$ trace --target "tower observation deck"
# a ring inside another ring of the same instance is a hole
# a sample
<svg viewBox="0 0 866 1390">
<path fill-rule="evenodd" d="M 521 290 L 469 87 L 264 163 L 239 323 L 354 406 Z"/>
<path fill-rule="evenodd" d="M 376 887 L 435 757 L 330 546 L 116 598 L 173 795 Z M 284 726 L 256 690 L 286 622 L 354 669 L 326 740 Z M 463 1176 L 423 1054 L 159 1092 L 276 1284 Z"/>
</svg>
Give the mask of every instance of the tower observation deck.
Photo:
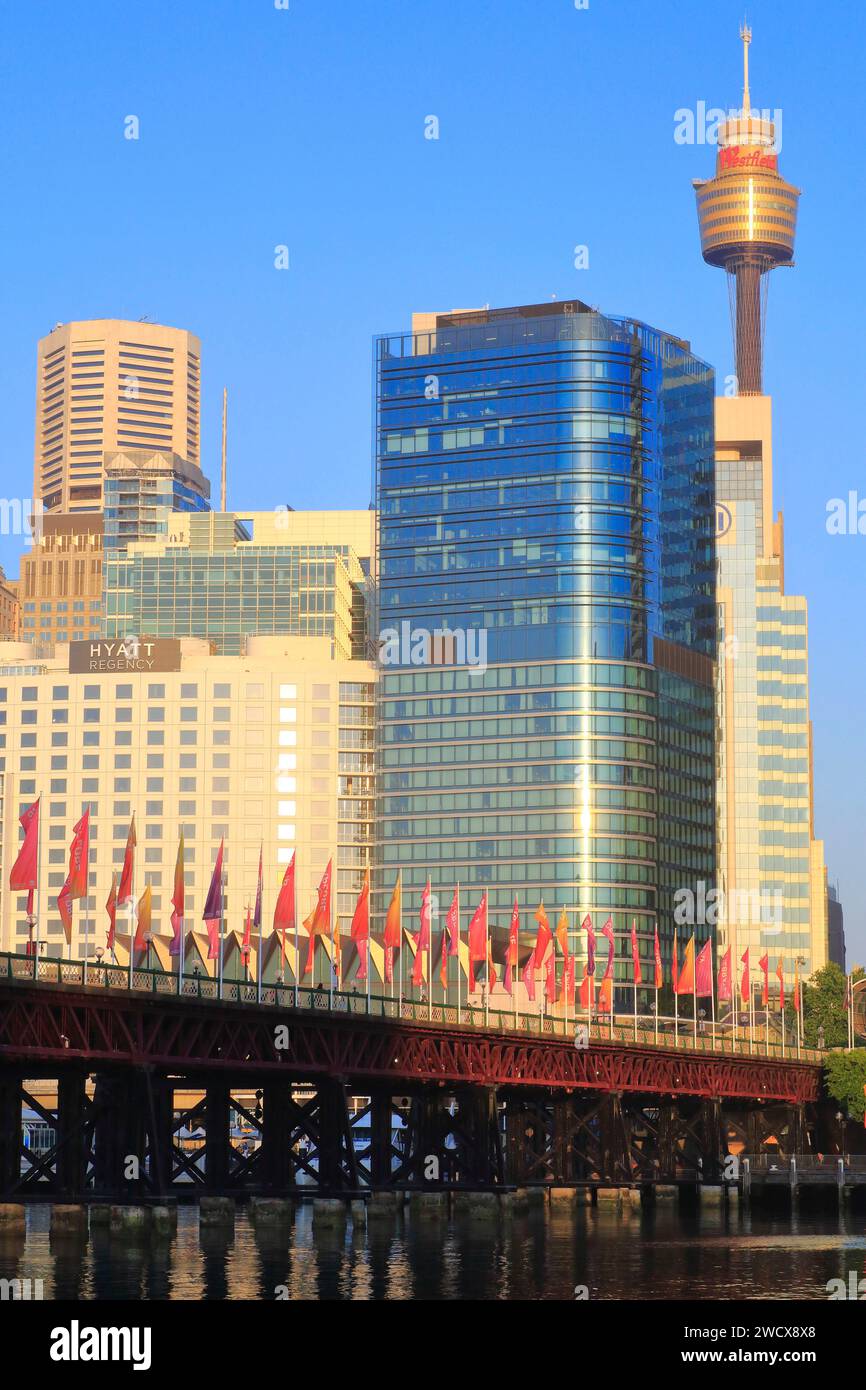
<svg viewBox="0 0 866 1390">
<path fill-rule="evenodd" d="M 744 82 L 742 110 L 720 125 L 715 176 L 708 180 L 694 180 L 703 257 L 708 264 L 727 270 L 739 394 L 762 394 L 763 340 L 768 272 L 777 266 L 792 264 L 800 190 L 785 182 L 778 170 L 778 153 L 774 123 L 751 109 L 748 60 L 751 30 L 744 26 L 739 33 L 743 42 Z"/>
</svg>

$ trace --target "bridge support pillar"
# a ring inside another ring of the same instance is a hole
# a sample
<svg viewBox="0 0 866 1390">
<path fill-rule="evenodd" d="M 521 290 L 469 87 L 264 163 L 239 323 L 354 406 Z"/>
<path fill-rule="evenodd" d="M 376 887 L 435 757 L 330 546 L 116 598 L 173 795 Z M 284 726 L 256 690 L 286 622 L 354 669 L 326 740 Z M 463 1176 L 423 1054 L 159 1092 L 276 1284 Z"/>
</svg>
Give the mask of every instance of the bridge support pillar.
<svg viewBox="0 0 866 1390">
<path fill-rule="evenodd" d="M 4 1069 L 0 1079 L 0 1196 L 9 1193 L 18 1182 L 20 1173 L 22 1136 L 22 1111 L 21 1082 L 19 1077 Z"/>
<path fill-rule="evenodd" d="M 273 1194 L 282 1194 L 294 1190 L 294 1171 L 291 1158 L 290 1143 L 291 1132 L 290 1116 L 291 1083 L 283 1081 L 264 1082 L 262 1100 L 262 1133 L 260 1167 L 263 1190 Z"/>
<path fill-rule="evenodd" d="M 704 1147 L 702 1172 L 704 1181 L 713 1184 L 718 1184 L 722 1178 L 721 1169 L 723 1158 L 723 1141 L 721 1111 L 721 1101 L 717 1098 L 703 1101 L 703 1123 Z"/>
<path fill-rule="evenodd" d="M 392 1118 L 393 1102 L 391 1092 L 380 1087 L 371 1089 L 370 1100 L 370 1149 L 369 1166 L 371 1186 L 376 1190 L 390 1186 L 392 1174 Z"/>
<path fill-rule="evenodd" d="M 459 1151 L 460 1174 L 466 1185 L 474 1187 L 486 1187 L 503 1184 L 505 1180 L 504 1159 L 498 1120 L 497 1094 L 495 1087 L 471 1086 L 459 1089 L 458 1098 L 460 1131 L 464 1142 Z"/>
<path fill-rule="evenodd" d="M 62 1073 L 58 1081 L 57 1104 L 57 1137 L 56 1184 L 58 1192 L 70 1197 L 80 1197 L 85 1188 L 88 1153 L 86 1130 L 88 1102 L 85 1090 L 85 1072 L 77 1070 Z"/>
<path fill-rule="evenodd" d="M 318 1083 L 318 1105 L 319 1139 L 318 1156 L 320 1189 L 324 1194 L 359 1189 L 360 1183 L 347 1107 L 346 1087 L 341 1081 L 324 1079 Z"/>
<path fill-rule="evenodd" d="M 206 1140 L 205 1163 L 205 1186 L 210 1194 L 223 1194 L 228 1186 L 231 1173 L 230 1094 L 230 1085 L 223 1077 L 208 1079 L 206 1095 L 205 1114 Z"/>
<path fill-rule="evenodd" d="M 172 1127 L 172 1091 L 167 1085 L 154 1079 L 150 1070 L 123 1076 L 100 1074 L 96 1076 L 93 1101 L 93 1154 L 95 1191 L 103 1194 L 130 1197 L 147 1192 L 163 1196 L 170 1188 Z"/>
</svg>

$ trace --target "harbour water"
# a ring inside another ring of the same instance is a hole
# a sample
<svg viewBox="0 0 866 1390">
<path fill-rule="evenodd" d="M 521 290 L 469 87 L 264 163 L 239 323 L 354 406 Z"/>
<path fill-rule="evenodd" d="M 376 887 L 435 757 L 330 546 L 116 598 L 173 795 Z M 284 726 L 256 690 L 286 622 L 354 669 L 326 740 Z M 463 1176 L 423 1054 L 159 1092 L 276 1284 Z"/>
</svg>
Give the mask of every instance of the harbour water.
<svg viewBox="0 0 866 1390">
<path fill-rule="evenodd" d="M 256 1230 L 244 1209 L 239 1209 L 233 1235 L 200 1229 L 195 1206 L 181 1206 L 176 1236 L 168 1242 L 127 1243 L 98 1228 L 87 1239 L 50 1236 L 50 1207 L 37 1203 L 28 1207 L 26 1235 L 0 1237 L 0 1280 L 40 1281 L 43 1299 L 92 1300 L 541 1300 L 827 1300 L 831 1280 L 843 1280 L 847 1289 L 866 1276 L 866 1212 L 800 1214 L 709 1210 L 686 1213 L 672 1206 L 626 1214 L 602 1208 L 567 1209 L 556 1204 L 493 1220 L 400 1218 L 332 1229 L 313 1224 L 311 1206 L 303 1205 L 283 1229 Z"/>
</svg>

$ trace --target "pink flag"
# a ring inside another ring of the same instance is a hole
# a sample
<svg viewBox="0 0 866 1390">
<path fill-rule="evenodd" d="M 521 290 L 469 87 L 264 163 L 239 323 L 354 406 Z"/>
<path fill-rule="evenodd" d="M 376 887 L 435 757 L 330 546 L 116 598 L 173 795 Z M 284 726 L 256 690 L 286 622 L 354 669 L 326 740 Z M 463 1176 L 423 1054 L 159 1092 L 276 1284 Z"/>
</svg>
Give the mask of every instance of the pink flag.
<svg viewBox="0 0 866 1390">
<path fill-rule="evenodd" d="M 530 1002 L 535 1002 L 534 952 L 530 952 L 529 956 L 522 972 L 522 979 Z"/>
<path fill-rule="evenodd" d="M 697 957 L 695 973 L 695 997 L 713 997 L 712 943 L 708 940 L 701 949 Z"/>
<path fill-rule="evenodd" d="M 602 928 L 601 933 L 609 943 L 609 949 L 608 958 L 603 979 L 606 980 L 612 977 L 615 952 L 615 945 L 612 919 L 609 917 Z"/>
<path fill-rule="evenodd" d="M 631 947 L 633 963 L 633 982 L 635 986 L 642 984 L 642 975 L 640 963 L 638 943 L 636 929 L 636 924 L 633 918 L 631 929 Z"/>
<path fill-rule="evenodd" d="M 729 948 L 720 961 L 718 975 L 718 998 L 720 1002 L 732 1000 L 732 973 L 731 948 Z"/>
<path fill-rule="evenodd" d="M 424 984 L 425 976 L 425 953 L 429 955 L 431 944 L 431 928 L 432 908 L 430 879 L 428 878 L 423 892 L 420 913 L 420 929 L 416 939 L 416 947 L 412 978 L 412 983 L 416 988 Z"/>
</svg>

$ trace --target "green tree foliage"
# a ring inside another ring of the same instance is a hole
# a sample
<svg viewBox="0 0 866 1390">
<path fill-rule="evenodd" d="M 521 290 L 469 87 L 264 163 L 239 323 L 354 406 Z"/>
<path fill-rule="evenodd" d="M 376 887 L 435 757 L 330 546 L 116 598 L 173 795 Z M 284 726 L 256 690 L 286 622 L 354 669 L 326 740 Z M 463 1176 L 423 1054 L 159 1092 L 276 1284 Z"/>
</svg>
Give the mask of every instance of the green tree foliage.
<svg viewBox="0 0 866 1390">
<path fill-rule="evenodd" d="M 831 963 L 815 973 L 803 987 L 803 1041 L 807 1046 L 817 1047 L 819 1028 L 823 1028 L 823 1040 L 825 1048 L 848 1047 L 848 1020 L 845 1006 L 846 976 L 837 964 Z M 853 979 L 862 978 L 864 971 L 860 966 L 853 970 Z"/>
<path fill-rule="evenodd" d="M 829 1054 L 825 1063 L 827 1091 L 852 1120 L 862 1121 L 866 1107 L 866 1095 L 863 1090 L 866 1085 L 866 1049 L 860 1048 L 853 1051 L 842 1051 Z"/>
</svg>

